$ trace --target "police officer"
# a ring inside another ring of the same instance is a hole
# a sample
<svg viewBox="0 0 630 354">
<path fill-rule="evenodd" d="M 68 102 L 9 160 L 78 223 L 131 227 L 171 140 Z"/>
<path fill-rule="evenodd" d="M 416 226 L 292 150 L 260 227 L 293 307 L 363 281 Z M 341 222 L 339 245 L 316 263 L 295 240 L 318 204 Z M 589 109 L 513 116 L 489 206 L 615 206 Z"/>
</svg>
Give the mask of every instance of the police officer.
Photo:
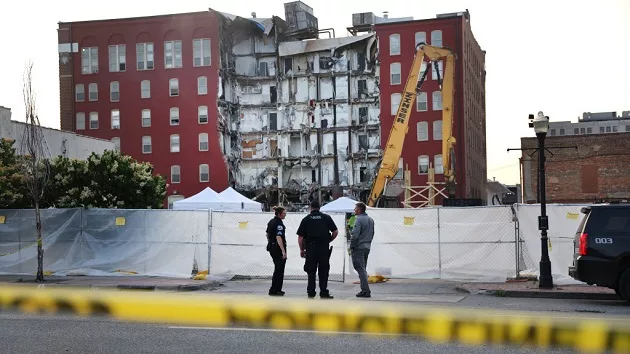
<svg viewBox="0 0 630 354">
<path fill-rule="evenodd" d="M 269 296 L 282 296 L 286 293 L 282 289 L 287 256 L 286 249 L 286 239 L 285 234 L 286 228 L 282 221 L 286 216 L 286 210 L 282 207 L 278 206 L 274 207 L 275 217 L 269 221 L 266 231 L 268 243 L 267 248 L 270 254 L 274 264 L 274 271 L 272 279 L 272 283 L 269 292 Z"/>
<path fill-rule="evenodd" d="M 330 216 L 319 211 L 320 206 L 318 201 L 313 201 L 310 205 L 311 212 L 301 222 L 297 232 L 298 236 L 298 242 L 301 252 L 301 257 L 306 259 L 304 268 L 308 275 L 307 294 L 309 298 L 314 298 L 316 294 L 315 287 L 315 274 L 318 273 L 319 279 L 320 297 L 324 299 L 332 299 L 327 287 L 330 265 L 330 256 L 329 243 L 333 241 L 338 235 L 338 230 L 334 222 Z"/>
</svg>

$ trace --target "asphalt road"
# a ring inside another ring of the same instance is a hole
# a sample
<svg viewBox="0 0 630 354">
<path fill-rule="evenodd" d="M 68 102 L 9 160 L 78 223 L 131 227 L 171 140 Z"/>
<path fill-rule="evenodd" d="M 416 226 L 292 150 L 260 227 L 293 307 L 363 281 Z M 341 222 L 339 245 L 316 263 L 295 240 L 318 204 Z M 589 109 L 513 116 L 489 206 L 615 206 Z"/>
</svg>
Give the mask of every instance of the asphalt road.
<svg viewBox="0 0 630 354">
<path fill-rule="evenodd" d="M 524 348 L 474 347 L 453 344 L 443 345 L 435 344 L 411 338 L 371 337 L 353 334 L 321 334 L 303 331 L 293 332 L 270 330 L 193 328 L 177 326 L 124 323 L 92 318 L 84 318 L 40 316 L 30 316 L 18 314 L 0 314 L 0 346 L 5 353 L 178 353 L 295 353 L 299 352 L 322 353 L 427 353 L 540 353 L 540 350 Z M 546 353 L 571 353 L 571 351 L 553 350 Z"/>
</svg>

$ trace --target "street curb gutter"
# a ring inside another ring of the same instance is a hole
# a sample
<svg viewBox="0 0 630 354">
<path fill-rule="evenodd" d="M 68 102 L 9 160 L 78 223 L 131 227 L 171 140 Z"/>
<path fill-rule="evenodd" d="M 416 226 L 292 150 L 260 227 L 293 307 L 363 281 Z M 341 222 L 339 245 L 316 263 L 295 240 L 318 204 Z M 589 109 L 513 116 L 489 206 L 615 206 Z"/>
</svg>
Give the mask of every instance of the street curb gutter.
<svg viewBox="0 0 630 354">
<path fill-rule="evenodd" d="M 491 295 L 499 297 L 526 298 L 536 298 L 585 300 L 621 300 L 616 294 L 598 293 L 570 292 L 556 292 L 532 290 L 526 291 L 502 290 L 486 290 L 480 289 L 477 294 Z M 462 287 L 457 287 L 456 291 L 467 293 L 471 293 L 471 291 Z"/>
</svg>

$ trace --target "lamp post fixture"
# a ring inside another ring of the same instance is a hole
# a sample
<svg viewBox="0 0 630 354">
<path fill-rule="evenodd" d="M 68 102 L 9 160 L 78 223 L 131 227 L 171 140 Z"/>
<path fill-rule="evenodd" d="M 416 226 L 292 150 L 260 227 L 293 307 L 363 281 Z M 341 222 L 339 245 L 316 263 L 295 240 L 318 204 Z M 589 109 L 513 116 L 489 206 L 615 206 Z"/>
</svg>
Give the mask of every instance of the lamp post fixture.
<svg viewBox="0 0 630 354">
<path fill-rule="evenodd" d="M 538 144 L 539 184 L 538 188 L 539 190 L 541 211 L 538 220 L 538 227 L 541 232 L 541 257 L 539 265 L 540 272 L 539 279 L 539 288 L 553 288 L 553 280 L 551 272 L 551 264 L 548 249 L 548 236 L 547 231 L 549 227 L 548 222 L 548 218 L 546 214 L 545 159 L 545 139 L 549 129 L 549 117 L 544 115 L 540 110 L 534 119 L 533 114 L 529 114 L 530 122 L 529 126 L 534 128 L 538 140 Z"/>
</svg>

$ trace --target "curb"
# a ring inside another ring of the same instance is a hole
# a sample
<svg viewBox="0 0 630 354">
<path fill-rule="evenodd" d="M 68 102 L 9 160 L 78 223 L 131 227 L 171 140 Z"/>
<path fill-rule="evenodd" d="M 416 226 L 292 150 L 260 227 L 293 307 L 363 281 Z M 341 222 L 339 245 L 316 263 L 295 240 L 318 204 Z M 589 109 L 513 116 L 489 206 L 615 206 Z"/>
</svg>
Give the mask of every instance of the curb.
<svg viewBox="0 0 630 354">
<path fill-rule="evenodd" d="M 479 289 L 473 293 L 480 295 L 489 295 L 499 297 L 524 298 L 536 298 L 559 299 L 582 300 L 622 300 L 616 294 L 604 293 L 567 292 L 559 292 L 530 290 L 523 291 L 513 290 L 485 290 Z M 471 294 L 474 292 L 463 287 L 456 287 L 455 290 L 459 292 Z"/>
</svg>

